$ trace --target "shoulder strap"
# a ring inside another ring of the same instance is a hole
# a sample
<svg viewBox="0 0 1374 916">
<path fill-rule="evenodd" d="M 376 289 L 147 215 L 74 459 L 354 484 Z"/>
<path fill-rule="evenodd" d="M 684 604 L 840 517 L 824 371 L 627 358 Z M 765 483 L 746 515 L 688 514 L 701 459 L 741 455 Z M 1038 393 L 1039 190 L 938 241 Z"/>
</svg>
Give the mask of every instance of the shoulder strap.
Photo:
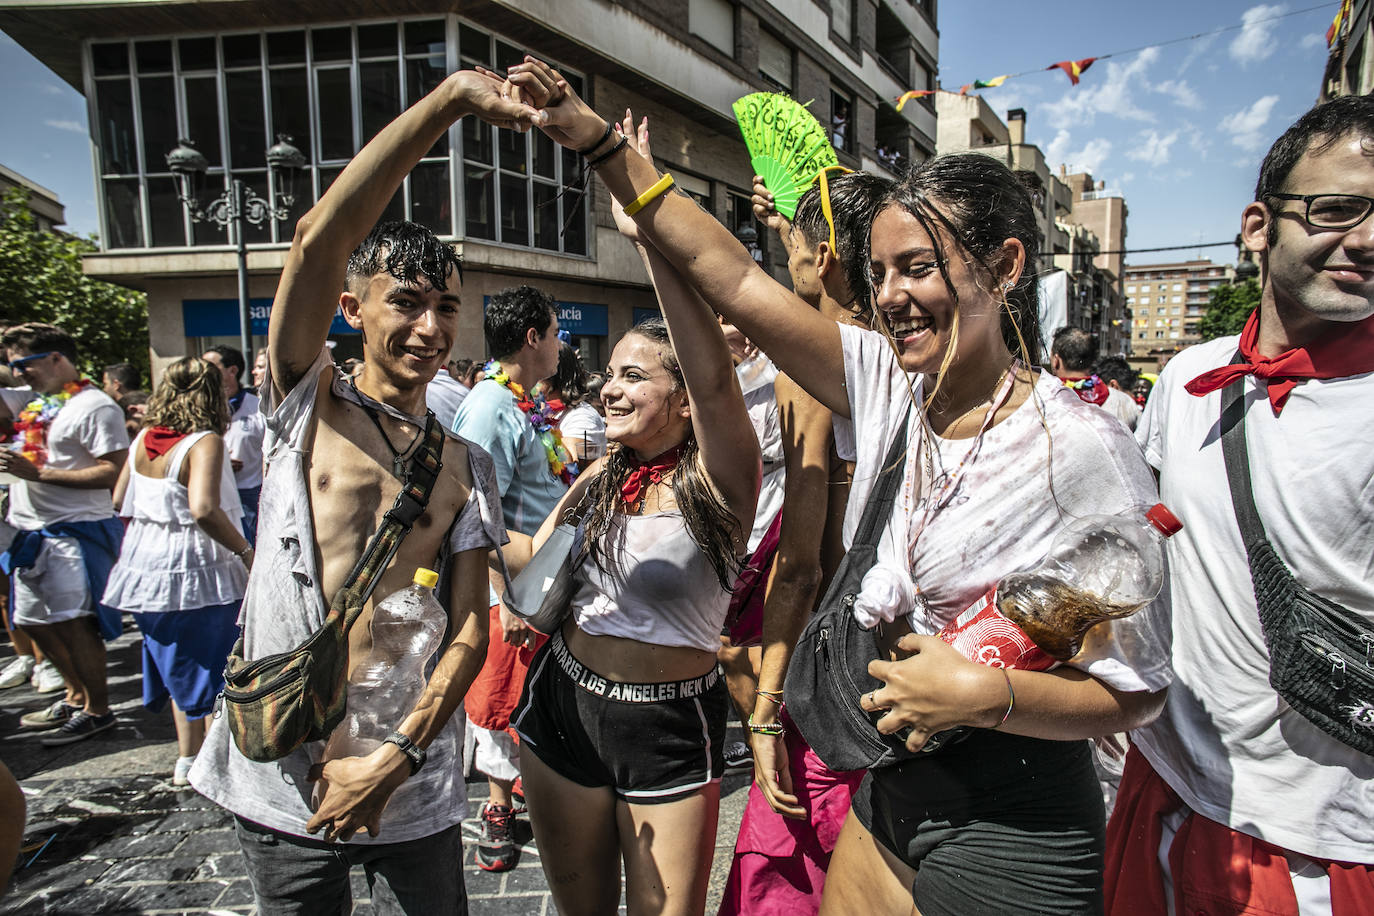
<svg viewBox="0 0 1374 916">
<path fill-rule="evenodd" d="M 169 454 L 169 460 L 165 463 L 163 477 L 170 480 L 177 480 L 187 456 L 196 443 L 211 433 L 207 429 L 197 432 L 188 434 L 172 448 Z M 226 464 L 228 457 L 226 453 Z"/>
<path fill-rule="evenodd" d="M 875 546 L 879 538 L 879 531 L 889 516 L 905 468 L 906 448 L 911 409 L 910 404 L 897 434 L 885 458 L 881 471 L 864 507 L 851 548 L 861 545 Z"/>
<path fill-rule="evenodd" d="M 1245 411 L 1244 382 L 1240 380 L 1224 388 L 1222 393 L 1220 424 L 1224 463 L 1238 525 L 1248 554 L 1252 554 L 1252 546 L 1268 540 L 1254 501 L 1244 426 Z M 1238 350 L 1231 364 L 1243 362 L 1244 358 Z"/>
</svg>

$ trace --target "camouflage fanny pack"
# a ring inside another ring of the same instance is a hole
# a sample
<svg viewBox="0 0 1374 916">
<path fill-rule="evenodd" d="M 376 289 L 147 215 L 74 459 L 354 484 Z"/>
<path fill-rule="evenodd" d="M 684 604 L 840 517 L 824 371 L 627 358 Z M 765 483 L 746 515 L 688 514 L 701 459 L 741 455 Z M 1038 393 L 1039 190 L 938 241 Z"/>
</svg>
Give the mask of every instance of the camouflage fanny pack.
<svg viewBox="0 0 1374 916">
<path fill-rule="evenodd" d="M 408 462 L 402 489 L 344 585 L 335 595 L 323 625 L 295 650 L 246 661 L 242 635 L 226 661 L 225 684 L 216 714 L 225 714 L 234 741 L 245 757 L 261 763 L 280 759 L 308 741 L 327 739 L 346 712 L 347 633 L 361 613 L 378 580 L 409 531 L 425 509 L 440 469 L 444 434 L 432 412 L 428 413 L 423 443 Z"/>
</svg>

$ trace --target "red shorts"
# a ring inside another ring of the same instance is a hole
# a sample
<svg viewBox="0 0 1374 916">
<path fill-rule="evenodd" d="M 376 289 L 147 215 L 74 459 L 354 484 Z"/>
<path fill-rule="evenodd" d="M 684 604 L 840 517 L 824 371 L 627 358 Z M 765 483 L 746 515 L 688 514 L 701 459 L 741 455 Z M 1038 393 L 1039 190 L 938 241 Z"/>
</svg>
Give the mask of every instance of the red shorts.
<svg viewBox="0 0 1374 916">
<path fill-rule="evenodd" d="M 509 728 L 511 716 L 519 700 L 529 665 L 536 651 L 548 637 L 539 634 L 533 648 L 517 647 L 504 641 L 499 605 L 493 605 L 489 610 L 488 648 L 485 663 L 471 685 L 464 699 L 464 708 L 468 719 L 479 727 L 493 731 L 503 731 Z"/>
</svg>

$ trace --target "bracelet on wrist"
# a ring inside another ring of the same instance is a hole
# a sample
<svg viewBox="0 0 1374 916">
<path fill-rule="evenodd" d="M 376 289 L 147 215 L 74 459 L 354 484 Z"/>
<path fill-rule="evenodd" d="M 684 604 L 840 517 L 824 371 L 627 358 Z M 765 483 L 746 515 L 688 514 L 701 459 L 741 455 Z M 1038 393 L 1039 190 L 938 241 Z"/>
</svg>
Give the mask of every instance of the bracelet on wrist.
<svg viewBox="0 0 1374 916">
<path fill-rule="evenodd" d="M 600 138 L 594 143 L 588 147 L 575 151 L 581 156 L 585 158 L 589 156 L 604 144 L 610 137 L 613 131 L 613 126 L 612 122 L 608 121 L 604 132 Z"/>
<path fill-rule="evenodd" d="M 625 205 L 624 212 L 627 217 L 633 217 L 649 204 L 656 200 L 669 190 L 674 184 L 674 179 L 670 173 L 665 173 L 657 182 L 633 201 Z"/>
<path fill-rule="evenodd" d="M 254 551 L 254 546 L 250 544 L 233 555 L 242 560 L 246 560 L 247 555 Z"/>
<path fill-rule="evenodd" d="M 783 708 L 785 704 L 782 690 L 770 691 L 771 690 L 756 689 L 755 693 L 759 698 L 768 700 L 779 708 Z"/>
<path fill-rule="evenodd" d="M 593 159 L 588 160 L 586 164 L 589 169 L 595 170 L 603 163 L 614 155 L 627 147 L 628 143 L 628 136 L 621 135 L 619 141 L 610 149 L 605 153 Z"/>
<path fill-rule="evenodd" d="M 773 737 L 783 736 L 785 729 L 781 722 L 767 724 L 755 723 L 752 713 L 749 718 L 746 726 L 749 731 L 754 734 L 761 734 Z"/>
</svg>

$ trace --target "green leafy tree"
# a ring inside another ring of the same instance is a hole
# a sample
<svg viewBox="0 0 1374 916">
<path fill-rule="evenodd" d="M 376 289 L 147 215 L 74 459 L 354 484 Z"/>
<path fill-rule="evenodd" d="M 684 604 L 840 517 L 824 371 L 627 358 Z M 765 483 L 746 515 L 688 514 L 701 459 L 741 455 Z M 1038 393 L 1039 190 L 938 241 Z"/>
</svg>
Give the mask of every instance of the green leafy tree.
<svg viewBox="0 0 1374 916">
<path fill-rule="evenodd" d="M 1199 325 L 1200 335 L 1204 341 L 1240 333 L 1251 312 L 1259 305 L 1261 293 L 1258 281 L 1252 279 L 1236 285 L 1220 285 L 1211 289 L 1209 306 Z"/>
<path fill-rule="evenodd" d="M 93 241 L 61 233 L 40 231 L 27 203 L 28 191 L 15 188 L 0 198 L 0 326 L 36 321 L 58 325 L 73 335 L 78 345 L 80 367 L 99 382 L 103 366 L 119 362 L 132 363 L 147 380 L 149 373 L 147 302 L 146 294 L 86 276 L 81 269 L 82 255 L 98 250 Z"/>
</svg>

